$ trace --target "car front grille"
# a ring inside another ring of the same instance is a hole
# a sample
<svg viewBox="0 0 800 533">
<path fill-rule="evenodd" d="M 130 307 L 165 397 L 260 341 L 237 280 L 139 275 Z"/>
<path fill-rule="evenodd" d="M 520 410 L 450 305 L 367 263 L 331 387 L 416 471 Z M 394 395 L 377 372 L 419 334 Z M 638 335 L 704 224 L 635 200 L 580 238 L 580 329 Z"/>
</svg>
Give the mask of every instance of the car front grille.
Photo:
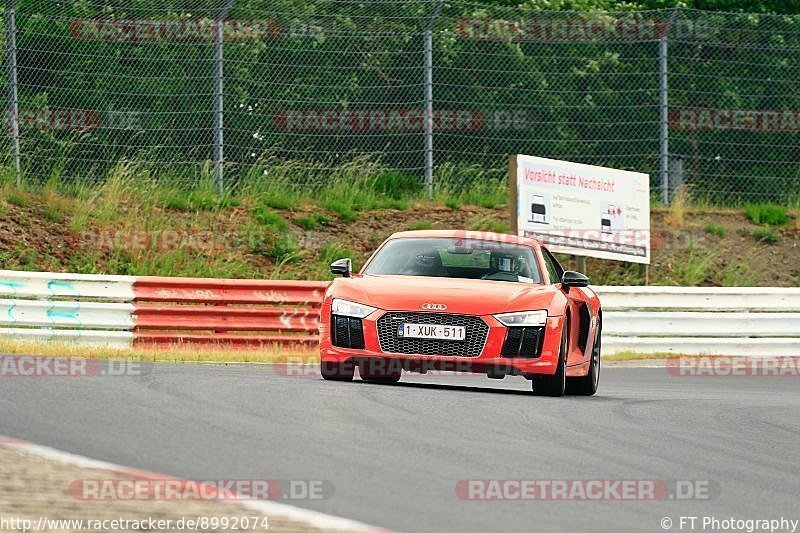
<svg viewBox="0 0 800 533">
<path fill-rule="evenodd" d="M 479 317 L 475 316 L 439 313 L 387 312 L 377 320 L 377 329 L 380 347 L 383 352 L 389 353 L 473 357 L 479 356 L 483 350 L 489 331 L 489 326 Z M 462 341 L 398 337 L 398 328 L 400 323 L 410 323 L 455 326 L 465 326 L 466 338 Z"/>
</svg>

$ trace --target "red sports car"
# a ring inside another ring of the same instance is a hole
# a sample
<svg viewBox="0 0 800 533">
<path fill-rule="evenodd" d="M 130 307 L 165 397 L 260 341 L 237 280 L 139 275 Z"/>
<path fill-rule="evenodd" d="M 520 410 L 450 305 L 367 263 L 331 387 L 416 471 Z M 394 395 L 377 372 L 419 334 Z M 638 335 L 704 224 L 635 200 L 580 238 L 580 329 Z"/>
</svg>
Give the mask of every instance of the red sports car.
<svg viewBox="0 0 800 533">
<path fill-rule="evenodd" d="M 373 253 L 358 275 L 352 273 L 350 258 L 337 260 L 331 266 L 331 271 L 342 276 L 333 281 L 326 293 L 321 310 L 321 372 L 327 380 L 352 380 L 356 364 L 363 380 L 394 383 L 400 379 L 403 371 L 445 370 L 480 373 L 495 379 L 518 374 L 532 381 L 533 393 L 555 397 L 565 394 L 592 395 L 597 391 L 600 367 L 602 313 L 598 296 L 588 287 L 588 278 L 579 272 L 565 271 L 553 255 L 536 240 L 502 234 L 455 230 L 396 232 Z"/>
</svg>

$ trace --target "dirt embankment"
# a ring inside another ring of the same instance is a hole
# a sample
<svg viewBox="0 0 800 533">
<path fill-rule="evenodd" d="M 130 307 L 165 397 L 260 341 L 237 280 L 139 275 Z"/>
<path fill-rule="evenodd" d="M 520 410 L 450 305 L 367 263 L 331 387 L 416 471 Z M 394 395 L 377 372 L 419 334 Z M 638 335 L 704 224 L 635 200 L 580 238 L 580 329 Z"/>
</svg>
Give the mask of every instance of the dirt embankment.
<svg viewBox="0 0 800 533">
<path fill-rule="evenodd" d="M 10 269 L 175 275 L 226 275 L 236 277 L 313 279 L 325 275 L 325 263 L 331 254 L 348 253 L 358 266 L 387 235 L 400 229 L 459 228 L 507 231 L 509 215 L 506 207 L 491 209 L 464 205 L 456 209 L 428 204 L 415 204 L 403 210 L 383 209 L 358 213 L 356 220 L 344 221 L 334 213 L 326 213 L 322 222 L 308 230 L 297 220 L 321 213 L 317 206 L 309 206 L 297 211 L 274 210 L 287 223 L 282 227 L 264 229 L 291 239 L 291 251 L 280 257 L 246 246 L 234 246 L 226 250 L 191 248 L 186 255 L 197 264 L 183 272 L 173 261 L 167 270 L 158 257 L 175 251 L 159 247 L 149 250 L 146 256 L 122 250 L 90 250 L 80 232 L 139 227 L 136 213 L 112 224 L 90 220 L 80 231 L 71 229 L 73 214 L 68 206 L 60 215 L 54 215 L 43 199 L 33 196 L 26 206 L 5 203 L 0 210 L 0 267 Z M 648 272 L 649 284 L 700 285 L 800 286 L 800 223 L 797 218 L 776 229 L 754 224 L 740 211 L 688 211 L 677 219 L 671 211 L 657 210 L 652 214 L 652 262 Z M 195 215 L 183 212 L 163 210 L 159 216 L 166 221 L 159 231 L 181 229 L 196 232 L 208 230 L 212 233 L 254 231 L 248 208 L 240 206 Z M 588 260 L 588 272 L 594 283 L 636 284 L 645 282 L 644 273 L 638 266 L 606 261 Z M 218 270 L 204 271 L 202 265 L 219 260 L 221 253 L 225 258 Z M 227 263 L 241 266 L 237 269 L 225 269 Z M 569 267 L 571 258 L 563 258 Z"/>
</svg>

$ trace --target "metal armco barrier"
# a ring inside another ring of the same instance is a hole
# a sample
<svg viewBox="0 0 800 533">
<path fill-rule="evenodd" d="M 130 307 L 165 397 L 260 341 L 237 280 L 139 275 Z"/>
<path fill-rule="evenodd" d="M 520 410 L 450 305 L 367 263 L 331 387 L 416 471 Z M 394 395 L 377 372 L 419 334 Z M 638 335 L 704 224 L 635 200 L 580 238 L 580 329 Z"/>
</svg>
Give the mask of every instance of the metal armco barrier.
<svg viewBox="0 0 800 533">
<path fill-rule="evenodd" d="M 47 341 L 72 342 L 121 348 L 129 347 L 133 343 L 134 282 L 135 278 L 130 276 L 108 276 L 8 271 L 3 269 L 0 273 L 0 336 L 33 341 Z"/>
<path fill-rule="evenodd" d="M 138 277 L 134 283 L 134 346 L 166 346 L 178 344 L 201 345 L 227 345 L 240 348 L 279 344 L 284 346 L 297 345 L 313 347 L 317 342 L 319 308 L 328 282 L 290 281 L 233 280 L 151 277 Z"/>
<path fill-rule="evenodd" d="M 0 272 L 0 335 L 25 340 L 49 340 L 116 347 L 227 346 L 239 348 L 258 348 L 268 346 L 313 348 L 317 342 L 319 306 L 328 282 L 240 280 L 87 275 L 7 271 Z"/>
<path fill-rule="evenodd" d="M 606 354 L 623 352 L 760 356 L 800 355 L 800 288 L 748 287 L 678 287 L 656 286 L 639 287 L 621 286 L 596 286 L 604 311 L 603 350 Z"/>
<path fill-rule="evenodd" d="M 121 347 L 221 346 L 242 349 L 269 347 L 313 349 L 317 342 L 319 305 L 329 282 L 109 276 L 5 271 L 0 269 L 0 336 L 33 340 L 49 340 Z M 597 286 L 604 312 L 603 345 L 605 354 L 622 352 L 745 355 L 800 355 L 800 288 L 631 287 L 619 286 Z"/>
</svg>

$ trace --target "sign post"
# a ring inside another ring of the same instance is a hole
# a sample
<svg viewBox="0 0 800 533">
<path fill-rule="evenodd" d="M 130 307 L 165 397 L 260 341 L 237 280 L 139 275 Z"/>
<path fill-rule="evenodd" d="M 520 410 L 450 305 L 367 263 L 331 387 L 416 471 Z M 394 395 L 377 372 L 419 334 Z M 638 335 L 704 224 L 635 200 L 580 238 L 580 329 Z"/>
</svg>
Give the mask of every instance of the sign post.
<svg viewBox="0 0 800 533">
<path fill-rule="evenodd" d="M 650 201 L 649 178 L 648 174 L 523 155 L 513 155 L 510 160 L 509 169 L 510 201 L 515 210 L 512 216 L 512 229 L 517 235 L 537 238 L 553 252 L 573 254 L 581 258 L 590 257 L 644 264 L 650 264 Z"/>
</svg>

